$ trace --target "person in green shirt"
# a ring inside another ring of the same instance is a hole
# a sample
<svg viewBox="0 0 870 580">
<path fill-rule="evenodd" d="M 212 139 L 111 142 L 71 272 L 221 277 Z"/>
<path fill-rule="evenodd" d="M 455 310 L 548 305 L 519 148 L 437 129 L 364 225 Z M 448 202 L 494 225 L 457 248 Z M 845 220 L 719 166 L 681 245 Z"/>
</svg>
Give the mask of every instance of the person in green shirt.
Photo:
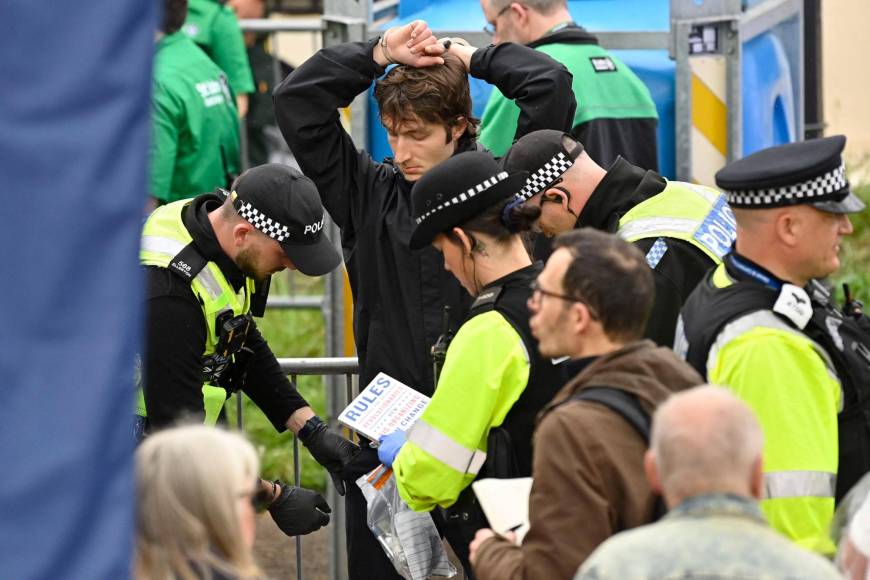
<svg viewBox="0 0 870 580">
<path fill-rule="evenodd" d="M 488 23 L 484 29 L 492 35 L 494 44 L 509 42 L 520 43 L 545 53 L 566 66 L 573 76 L 572 88 L 577 104 L 571 134 L 584 144 L 593 161 L 607 168 L 621 156 L 633 164 L 647 170 L 658 171 L 657 144 L 657 111 L 648 89 L 635 73 L 614 55 L 599 45 L 596 37 L 574 22 L 568 10 L 566 0 L 527 0 L 520 2 L 509 0 L 481 0 L 481 7 Z M 492 92 L 481 120 L 480 142 L 496 156 L 504 155 L 513 142 L 519 110 L 514 103 L 495 88 Z"/>
<path fill-rule="evenodd" d="M 152 135 L 150 177 L 151 206 L 192 197 L 230 184 L 240 168 L 240 142 L 237 112 L 225 74 L 180 29 L 186 15 L 187 0 L 165 0 L 164 21 L 157 40 L 154 64 L 152 101 Z"/>
<path fill-rule="evenodd" d="M 254 83 L 245 45 L 236 14 L 232 8 L 216 0 L 188 0 L 188 13 L 182 30 L 226 73 L 230 88 L 235 96 L 240 119 L 245 117 L 248 109 L 248 95 L 254 92 Z"/>
</svg>

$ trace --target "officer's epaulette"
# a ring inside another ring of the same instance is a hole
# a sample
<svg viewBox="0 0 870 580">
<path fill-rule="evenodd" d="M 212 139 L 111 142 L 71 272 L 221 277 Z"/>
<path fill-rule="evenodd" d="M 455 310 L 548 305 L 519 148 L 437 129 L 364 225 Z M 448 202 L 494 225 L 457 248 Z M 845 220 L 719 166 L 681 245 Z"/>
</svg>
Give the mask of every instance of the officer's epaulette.
<svg viewBox="0 0 870 580">
<path fill-rule="evenodd" d="M 191 282 L 208 263 L 207 259 L 202 256 L 196 248 L 192 241 L 180 251 L 171 261 L 168 268 L 188 282 Z"/>
<path fill-rule="evenodd" d="M 494 305 L 498 299 L 503 290 L 503 286 L 499 285 L 490 287 L 480 293 L 473 303 L 470 309 L 472 311 L 489 306 Z"/>
</svg>

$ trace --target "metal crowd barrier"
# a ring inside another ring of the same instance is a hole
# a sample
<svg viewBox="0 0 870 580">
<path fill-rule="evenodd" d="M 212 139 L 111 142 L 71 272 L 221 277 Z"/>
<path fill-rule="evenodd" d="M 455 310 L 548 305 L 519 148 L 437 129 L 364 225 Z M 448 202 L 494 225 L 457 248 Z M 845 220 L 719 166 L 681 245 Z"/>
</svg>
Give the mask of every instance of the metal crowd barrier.
<svg viewBox="0 0 870 580">
<path fill-rule="evenodd" d="M 319 358 L 278 358 L 279 363 L 283 371 L 290 377 L 294 384 L 300 375 L 315 376 L 325 376 L 326 384 L 328 423 L 331 429 L 338 429 L 338 424 L 336 418 L 358 391 L 358 385 L 354 378 L 358 373 L 358 359 L 354 357 L 323 357 Z M 347 560 L 345 538 L 346 515 L 344 501 L 337 493 L 331 479 L 327 477 L 327 500 L 332 509 L 329 531 L 330 554 L 329 571 L 331 580 L 343 580 L 347 578 Z M 298 438 L 293 437 L 293 448 L 294 485 L 301 486 L 301 473 Z M 297 536 L 295 540 L 296 546 L 296 580 L 303 580 L 302 536 Z M 237 418 L 239 431 L 244 429 L 243 418 L 242 399 L 240 395 L 236 397 L 237 405 Z M 344 377 L 343 387 L 340 377 Z"/>
</svg>

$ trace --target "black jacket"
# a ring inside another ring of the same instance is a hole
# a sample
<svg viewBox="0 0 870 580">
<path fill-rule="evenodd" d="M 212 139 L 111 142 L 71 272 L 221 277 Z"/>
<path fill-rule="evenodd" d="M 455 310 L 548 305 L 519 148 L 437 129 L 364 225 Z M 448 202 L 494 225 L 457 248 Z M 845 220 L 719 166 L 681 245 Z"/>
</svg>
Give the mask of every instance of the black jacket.
<svg viewBox="0 0 870 580">
<path fill-rule="evenodd" d="M 207 333 L 202 308 L 188 281 L 166 268 L 150 266 L 145 268 L 147 281 L 147 304 L 146 337 L 143 364 L 144 395 L 150 429 L 168 426 L 180 419 L 204 416 L 202 388 L 202 358 L 205 348 Z M 253 352 L 247 368 L 247 380 L 243 390 L 267 416 L 277 431 L 283 432 L 288 418 L 294 411 L 308 404 L 287 379 L 270 348 L 253 324 L 245 343 Z M 206 212 L 220 206 L 222 200 L 212 193 L 196 197 L 183 211 L 182 220 L 201 255 L 217 264 L 230 284 L 238 291 L 245 285 L 244 275 L 220 248 Z"/>
<path fill-rule="evenodd" d="M 326 210 L 341 229 L 342 246 L 354 299 L 354 332 L 360 363 L 360 379 L 364 386 L 381 370 L 428 395 L 434 390 L 430 348 L 440 334 L 443 305 L 451 305 L 454 329 L 463 318 L 471 301 L 453 276 L 444 270 L 441 257 L 431 246 L 415 253 L 407 245 L 414 226 L 409 195 L 411 186 L 389 159 L 380 164 L 358 149 L 342 127 L 337 109 L 348 106 L 357 95 L 365 91 L 384 70 L 371 59 L 376 40 L 322 49 L 290 74 L 274 92 L 276 114 L 280 129 L 305 174 L 316 183 Z M 569 130 L 574 111 L 571 77 L 565 68 L 543 53 L 510 43 L 476 50 L 471 60 L 471 75 L 495 84 L 522 107 L 516 135 L 543 128 Z M 459 150 L 477 147 L 474 142 L 465 142 Z"/>
<path fill-rule="evenodd" d="M 688 242 L 672 238 L 666 238 L 667 250 L 653 270 L 655 285 L 655 296 L 653 308 L 644 335 L 662 346 L 673 347 L 676 323 L 681 307 L 695 287 L 715 264 L 708 256 Z M 666 180 L 654 171 L 644 170 L 620 158 L 608 170 L 606 175 L 590 196 L 578 219 L 576 227 L 591 227 L 613 233 L 617 232 L 620 219 L 635 206 L 661 192 L 666 187 Z M 646 255 L 655 242 L 655 238 L 637 240 L 634 244 Z"/>
</svg>

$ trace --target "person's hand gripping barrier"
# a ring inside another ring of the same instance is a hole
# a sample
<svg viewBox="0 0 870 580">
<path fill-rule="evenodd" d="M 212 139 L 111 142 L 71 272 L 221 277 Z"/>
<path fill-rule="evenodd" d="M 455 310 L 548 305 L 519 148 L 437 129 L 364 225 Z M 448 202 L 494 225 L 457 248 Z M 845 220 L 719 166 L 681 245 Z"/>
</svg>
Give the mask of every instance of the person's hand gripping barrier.
<svg viewBox="0 0 870 580">
<path fill-rule="evenodd" d="M 288 536 L 304 535 L 315 531 L 328 524 L 330 519 L 331 508 L 321 494 L 304 488 L 287 485 L 277 481 L 273 482 L 281 488 L 280 493 L 268 507 L 268 511 L 278 527 Z"/>
</svg>

